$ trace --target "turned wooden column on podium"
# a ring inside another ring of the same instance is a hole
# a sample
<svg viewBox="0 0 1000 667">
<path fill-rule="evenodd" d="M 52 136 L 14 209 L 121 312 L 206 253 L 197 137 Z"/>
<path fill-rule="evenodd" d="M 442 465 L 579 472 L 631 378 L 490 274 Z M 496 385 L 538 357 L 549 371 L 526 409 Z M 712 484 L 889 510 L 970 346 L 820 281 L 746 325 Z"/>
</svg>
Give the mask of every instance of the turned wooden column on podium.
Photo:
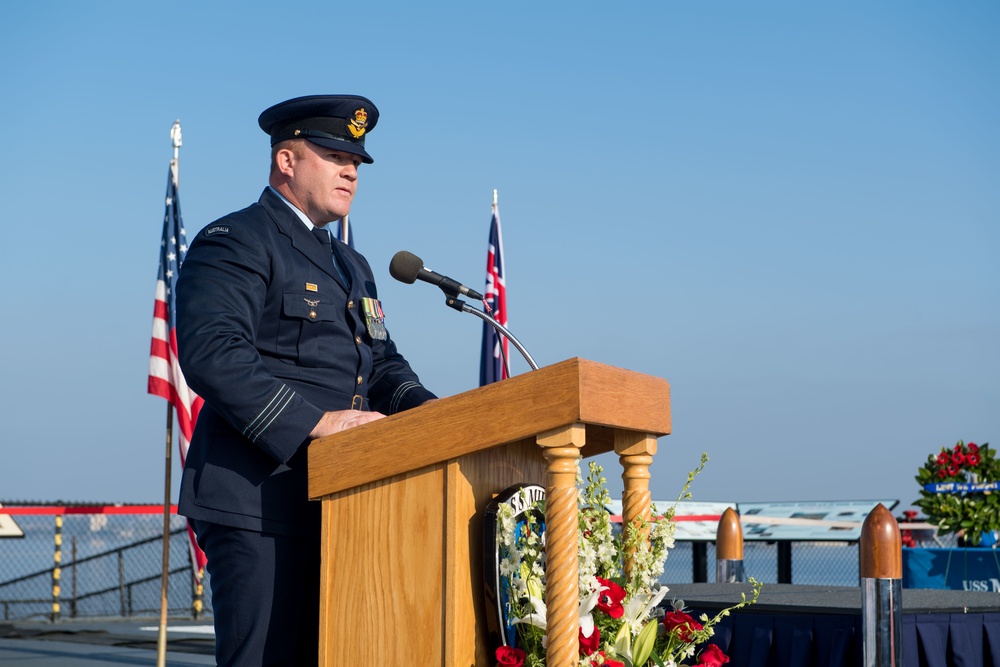
<svg viewBox="0 0 1000 667">
<path fill-rule="evenodd" d="M 611 451 L 619 453 L 623 468 L 623 521 L 632 521 L 649 511 L 649 466 L 656 451 L 656 437 L 670 433 L 669 386 L 665 380 L 585 360 L 571 359 L 315 441 L 309 448 L 309 497 L 322 502 L 322 562 L 320 604 L 320 666 L 331 667 L 355 663 L 392 665 L 412 663 L 458 667 L 493 664 L 492 647 L 488 646 L 483 586 L 482 512 L 495 494 L 515 483 L 541 484 L 546 487 L 548 665 L 573 665 L 578 655 L 576 509 L 575 475 L 577 459 Z"/>
</svg>

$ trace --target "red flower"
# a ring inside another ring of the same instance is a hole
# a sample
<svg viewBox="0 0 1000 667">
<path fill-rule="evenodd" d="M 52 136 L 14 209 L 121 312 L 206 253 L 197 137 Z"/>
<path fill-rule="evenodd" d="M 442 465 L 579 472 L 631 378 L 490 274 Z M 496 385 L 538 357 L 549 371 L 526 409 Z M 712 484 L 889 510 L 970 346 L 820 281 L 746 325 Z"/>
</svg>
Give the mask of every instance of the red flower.
<svg viewBox="0 0 1000 667">
<path fill-rule="evenodd" d="M 497 667 L 523 667 L 526 657 L 525 651 L 521 649 L 507 646 L 501 646 L 496 649 L 495 654 L 497 661 Z"/>
<path fill-rule="evenodd" d="M 619 661 L 614 660 L 607 657 L 603 651 L 600 651 L 596 654 L 601 658 L 596 664 L 604 665 L 606 667 L 624 667 L 624 663 Z"/>
<path fill-rule="evenodd" d="M 957 452 L 952 455 L 951 460 L 953 464 L 957 466 L 961 466 L 965 461 L 965 456 L 961 452 Z"/>
<path fill-rule="evenodd" d="M 724 664 L 729 662 L 729 657 L 725 655 L 717 645 L 713 644 L 708 644 L 702 652 L 696 667 L 698 666 L 713 667 L 720 667 Z"/>
<path fill-rule="evenodd" d="M 953 465 L 949 467 L 947 472 L 949 476 L 956 476 L 959 474 L 959 470 L 957 466 Z"/>
<path fill-rule="evenodd" d="M 607 614 L 612 618 L 617 619 L 622 617 L 624 612 L 622 603 L 627 593 L 617 584 L 611 581 L 597 577 L 598 582 L 608 590 L 602 590 L 596 606 L 597 609 Z"/>
<path fill-rule="evenodd" d="M 950 459 L 949 455 L 946 451 L 942 451 L 937 458 L 938 465 L 945 466 L 949 463 Z"/>
<path fill-rule="evenodd" d="M 947 475 L 947 471 L 943 468 L 938 471 L 938 474 L 939 478 L 944 479 Z"/>
<path fill-rule="evenodd" d="M 580 654 L 585 656 L 593 654 L 599 648 L 600 642 L 600 634 L 599 629 L 595 626 L 590 636 L 591 637 L 585 637 L 581 627 L 579 634 L 579 648 Z"/>
<path fill-rule="evenodd" d="M 665 614 L 663 623 L 667 632 L 676 631 L 676 636 L 681 640 L 685 642 L 690 641 L 690 636 L 691 632 L 703 630 L 703 626 L 686 613 L 679 611 L 673 611 Z"/>
<path fill-rule="evenodd" d="M 971 453 L 977 453 L 979 449 L 978 445 L 975 443 L 971 443 L 971 442 L 966 445 L 966 447 L 967 451 Z"/>
<path fill-rule="evenodd" d="M 977 453 L 973 452 L 966 456 L 966 462 L 969 467 L 974 467 L 979 465 L 981 461 L 980 457 Z"/>
<path fill-rule="evenodd" d="M 953 449 L 954 453 L 958 453 L 962 452 L 962 445 L 957 443 Z"/>
</svg>

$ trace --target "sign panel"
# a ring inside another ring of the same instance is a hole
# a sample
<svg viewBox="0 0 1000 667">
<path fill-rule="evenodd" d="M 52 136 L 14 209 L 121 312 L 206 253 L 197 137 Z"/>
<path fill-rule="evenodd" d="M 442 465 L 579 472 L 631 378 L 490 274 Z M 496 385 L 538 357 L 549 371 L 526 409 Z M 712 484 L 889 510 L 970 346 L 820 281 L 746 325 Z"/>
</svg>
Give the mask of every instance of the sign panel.
<svg viewBox="0 0 1000 667">
<path fill-rule="evenodd" d="M 924 548 L 903 548 L 902 553 L 902 564 L 903 568 L 902 587 L 907 588 L 963 590 L 1000 593 L 1000 561 L 992 548 L 968 548 L 946 549 Z"/>
<path fill-rule="evenodd" d="M 677 501 L 675 516 L 676 524 L 675 539 L 679 541 L 714 541 L 717 536 L 718 524 L 722 514 L 726 509 L 731 507 L 736 508 L 738 503 L 730 502 Z M 620 499 L 611 500 L 609 507 L 614 522 L 621 524 L 622 504 Z M 673 506 L 675 501 L 654 501 L 653 503 L 657 510 L 662 512 Z"/>
<path fill-rule="evenodd" d="M 23 538 L 24 534 L 22 530 L 11 515 L 3 514 L 1 509 L 0 511 L 0 538 Z"/>
<path fill-rule="evenodd" d="M 806 541 L 856 541 L 860 539 L 862 525 L 868 514 L 880 503 L 890 510 L 896 506 L 899 500 L 877 500 L 849 501 L 753 502 L 740 503 L 739 508 L 745 541 L 762 541 L 789 540 Z"/>
</svg>

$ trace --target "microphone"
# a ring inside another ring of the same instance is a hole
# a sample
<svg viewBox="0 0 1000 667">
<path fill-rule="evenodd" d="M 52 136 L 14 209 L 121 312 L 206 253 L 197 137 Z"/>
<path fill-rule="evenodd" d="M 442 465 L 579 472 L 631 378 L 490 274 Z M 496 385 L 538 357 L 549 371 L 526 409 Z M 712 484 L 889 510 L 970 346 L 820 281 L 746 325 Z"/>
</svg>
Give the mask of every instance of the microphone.
<svg viewBox="0 0 1000 667">
<path fill-rule="evenodd" d="M 483 300 L 483 295 L 463 285 L 452 279 L 425 268 L 422 259 L 407 251 L 400 251 L 395 254 L 390 263 L 389 270 L 391 276 L 402 283 L 413 284 L 417 279 L 438 286 L 448 295 L 456 296 L 461 294 L 475 300 Z"/>
</svg>

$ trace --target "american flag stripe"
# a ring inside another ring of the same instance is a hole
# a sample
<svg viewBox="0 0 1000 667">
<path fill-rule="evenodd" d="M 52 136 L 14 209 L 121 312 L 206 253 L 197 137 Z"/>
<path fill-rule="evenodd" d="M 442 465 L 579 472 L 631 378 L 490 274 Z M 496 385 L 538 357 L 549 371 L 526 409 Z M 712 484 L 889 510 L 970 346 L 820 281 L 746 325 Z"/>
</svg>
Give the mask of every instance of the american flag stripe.
<svg viewBox="0 0 1000 667">
<path fill-rule="evenodd" d="M 160 260 L 155 293 L 153 322 L 150 349 L 148 384 L 148 393 L 164 398 L 173 406 L 179 430 L 178 442 L 181 464 L 184 464 L 195 426 L 203 401 L 188 387 L 180 367 L 177 353 L 175 291 L 177 279 L 187 248 L 177 191 L 177 162 L 172 160 L 168 174 L 166 204 L 161 242 Z M 188 529 L 193 559 L 200 572 L 207 561 L 204 554 L 195 542 L 195 536 L 189 525 Z"/>
</svg>

